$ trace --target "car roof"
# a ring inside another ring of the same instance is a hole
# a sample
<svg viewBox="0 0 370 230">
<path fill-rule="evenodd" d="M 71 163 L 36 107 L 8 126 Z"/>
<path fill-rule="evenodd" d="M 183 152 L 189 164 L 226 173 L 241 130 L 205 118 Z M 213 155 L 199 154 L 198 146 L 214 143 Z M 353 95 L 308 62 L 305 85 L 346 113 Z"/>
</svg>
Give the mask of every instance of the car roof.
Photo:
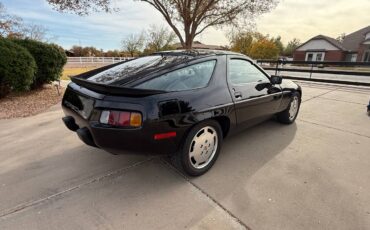
<svg viewBox="0 0 370 230">
<path fill-rule="evenodd" d="M 86 77 L 89 80 L 97 83 L 115 85 L 126 85 L 148 77 L 154 74 L 158 74 L 164 71 L 170 71 L 180 65 L 182 65 L 194 60 L 223 55 L 230 55 L 242 57 L 250 60 L 251 59 L 242 54 L 229 51 L 217 50 L 195 49 L 193 50 L 174 50 L 157 52 L 147 56 L 121 63 L 113 67 L 97 73 L 93 75 Z M 145 62 L 141 63 L 142 59 Z"/>
<path fill-rule="evenodd" d="M 187 50 L 183 49 L 185 50 L 174 50 L 164 51 L 153 53 L 153 55 L 167 55 L 186 56 L 201 57 L 205 56 L 218 55 L 235 55 L 242 56 L 246 57 L 243 54 L 225 50 L 220 50 L 200 49 L 193 49 Z"/>
</svg>

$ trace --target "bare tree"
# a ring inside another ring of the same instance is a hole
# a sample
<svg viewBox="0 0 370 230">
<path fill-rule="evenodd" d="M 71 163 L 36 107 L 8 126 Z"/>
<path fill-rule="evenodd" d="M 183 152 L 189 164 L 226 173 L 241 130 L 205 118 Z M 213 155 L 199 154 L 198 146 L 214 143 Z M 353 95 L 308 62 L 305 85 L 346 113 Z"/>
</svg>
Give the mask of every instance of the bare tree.
<svg viewBox="0 0 370 230">
<path fill-rule="evenodd" d="M 109 12 L 113 9 L 110 6 L 112 2 L 112 0 L 46 0 L 46 1 L 58 10 L 61 11 L 70 11 L 82 16 L 82 15 L 86 15 L 90 13 L 90 12 L 99 11 Z"/>
<path fill-rule="evenodd" d="M 342 43 L 344 40 L 346 36 L 346 33 L 342 33 L 335 39 L 338 41 Z"/>
<path fill-rule="evenodd" d="M 219 26 L 239 26 L 247 23 L 251 21 L 258 15 L 267 12 L 277 5 L 278 0 L 136 0 L 146 2 L 159 12 L 160 12 L 168 24 L 172 29 L 179 39 L 183 47 L 188 49 L 191 48 L 194 38 L 210 27 Z M 81 15 L 87 14 L 93 10 L 101 10 L 110 12 L 112 0 L 46 0 L 56 9 L 60 11 L 71 11 Z"/>
<path fill-rule="evenodd" d="M 35 24 L 30 24 L 24 23 L 23 19 L 15 15 L 8 14 L 6 9 L 0 1 L 0 36 L 4 37 L 19 38 L 26 38 L 34 40 L 43 41 L 47 41 L 52 40 L 52 37 L 47 37 L 47 30 L 44 26 Z"/>
<path fill-rule="evenodd" d="M 163 26 L 151 25 L 147 32 L 147 45 L 146 49 L 150 50 L 152 52 L 156 52 L 164 50 L 168 50 L 174 42 L 176 38 L 176 36 L 174 32 L 170 31 L 166 28 Z"/>
<path fill-rule="evenodd" d="M 23 21 L 21 18 L 14 15 L 8 14 L 6 9 L 4 5 L 0 2 L 0 36 L 5 37 L 11 36 L 12 37 L 18 37 L 22 36 L 23 25 Z"/>
<path fill-rule="evenodd" d="M 144 45 L 145 39 L 144 34 L 142 33 L 138 34 L 131 34 L 124 39 L 122 41 L 122 48 L 125 52 L 129 52 L 132 58 L 133 56 L 134 58 L 134 54 L 140 52 Z"/>
<path fill-rule="evenodd" d="M 27 24 L 29 25 L 24 25 L 23 30 L 22 28 L 23 37 L 26 38 L 34 40 L 43 41 L 47 40 L 47 31 L 48 31 L 44 26 L 35 24 Z"/>
</svg>

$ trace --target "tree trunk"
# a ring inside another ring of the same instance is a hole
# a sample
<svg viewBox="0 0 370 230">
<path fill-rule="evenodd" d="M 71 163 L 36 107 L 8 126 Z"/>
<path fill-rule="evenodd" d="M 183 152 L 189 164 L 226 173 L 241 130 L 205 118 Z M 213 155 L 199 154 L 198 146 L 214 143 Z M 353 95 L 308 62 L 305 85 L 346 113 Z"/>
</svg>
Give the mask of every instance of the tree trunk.
<svg viewBox="0 0 370 230">
<path fill-rule="evenodd" d="M 183 48 L 187 50 L 188 50 L 192 49 L 194 37 L 190 35 L 186 36 L 186 38 L 185 43 Z"/>
</svg>

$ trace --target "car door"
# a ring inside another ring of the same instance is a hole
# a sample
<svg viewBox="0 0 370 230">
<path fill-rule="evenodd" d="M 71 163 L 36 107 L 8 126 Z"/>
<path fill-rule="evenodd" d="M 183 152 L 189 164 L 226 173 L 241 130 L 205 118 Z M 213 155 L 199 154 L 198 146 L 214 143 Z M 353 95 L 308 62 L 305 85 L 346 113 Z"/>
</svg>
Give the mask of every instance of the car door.
<svg viewBox="0 0 370 230">
<path fill-rule="evenodd" d="M 250 60 L 238 57 L 228 57 L 228 83 L 235 107 L 238 124 L 245 124 L 252 120 L 266 117 L 276 113 L 281 101 L 282 95 L 281 86 L 271 84 L 269 76 L 258 66 Z"/>
</svg>

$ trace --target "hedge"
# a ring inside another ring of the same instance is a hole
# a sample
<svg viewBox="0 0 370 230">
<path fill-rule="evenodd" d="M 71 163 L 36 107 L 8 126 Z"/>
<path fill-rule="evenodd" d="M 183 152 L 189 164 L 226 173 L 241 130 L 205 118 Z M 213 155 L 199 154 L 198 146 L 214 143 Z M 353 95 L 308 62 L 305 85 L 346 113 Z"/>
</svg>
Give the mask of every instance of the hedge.
<svg viewBox="0 0 370 230">
<path fill-rule="evenodd" d="M 7 39 L 0 37 L 0 98 L 5 96 L 7 94 L 12 90 L 16 91 L 20 91 L 29 90 L 34 78 L 37 67 L 34 59 L 28 50 L 18 45 Z"/>
<path fill-rule="evenodd" d="M 36 73 L 34 82 L 32 86 L 34 88 L 41 86 L 45 83 L 49 83 L 56 80 L 59 80 L 60 76 L 62 75 L 63 67 L 66 63 L 67 59 L 63 49 L 58 46 L 54 44 L 49 44 L 33 40 L 25 39 L 24 40 L 14 39 L 13 41 L 18 44 L 24 47 L 31 53 L 35 60 L 38 68 Z"/>
</svg>

